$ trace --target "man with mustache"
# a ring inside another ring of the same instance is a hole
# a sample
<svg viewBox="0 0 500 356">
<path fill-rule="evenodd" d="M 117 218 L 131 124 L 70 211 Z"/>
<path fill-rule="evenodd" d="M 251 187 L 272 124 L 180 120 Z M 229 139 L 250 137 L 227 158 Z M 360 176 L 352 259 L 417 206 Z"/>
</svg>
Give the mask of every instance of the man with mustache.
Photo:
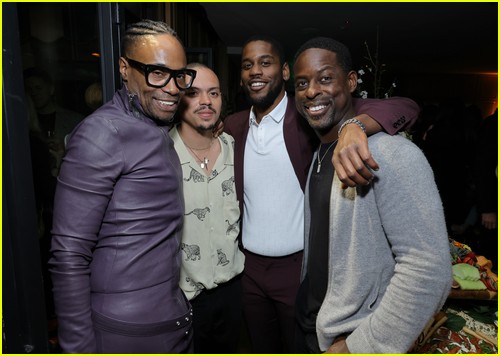
<svg viewBox="0 0 500 356">
<path fill-rule="evenodd" d="M 343 124 L 355 115 L 351 95 L 357 85 L 357 74 L 352 68 L 350 53 L 346 46 L 332 39 L 320 37 L 308 41 L 300 47 L 296 54 L 294 67 L 295 101 L 297 109 L 317 134 L 321 142 L 310 169 L 305 194 L 305 244 L 302 280 L 297 299 L 297 317 L 299 326 L 296 339 L 299 353 L 407 353 L 427 323 L 441 307 L 448 296 L 451 285 L 451 268 L 449 246 L 442 205 L 430 166 L 419 148 L 406 138 L 379 133 L 369 137 L 369 148 L 383 167 L 369 185 L 343 189 L 333 166 L 320 164 L 324 160 L 329 160 Z"/>
<path fill-rule="evenodd" d="M 193 307 L 194 353 L 237 353 L 242 319 L 241 286 L 240 274 L 243 270 L 244 256 L 238 246 L 240 212 L 234 185 L 234 141 L 232 137 L 224 133 L 214 139 L 213 130 L 219 122 L 222 106 L 222 98 L 218 76 L 204 64 L 192 63 L 186 68 L 196 70 L 197 74 L 192 86 L 184 95 L 181 101 L 177 116 L 180 122 L 169 131 L 180 159 L 183 175 L 183 189 L 185 201 L 185 214 L 182 235 L 182 261 L 180 279 L 180 285 Z"/>
<path fill-rule="evenodd" d="M 186 68 L 185 51 L 175 32 L 163 22 L 145 20 L 132 25 L 125 33 L 122 40 L 122 56 L 119 60 L 119 68 L 124 84 L 111 100 L 82 121 L 72 133 L 67 145 L 67 152 L 61 167 L 55 198 L 51 267 L 55 305 L 58 320 L 60 345 L 65 353 L 184 353 L 192 351 L 192 316 L 190 304 L 179 286 L 181 256 L 179 252 L 183 217 L 182 175 L 178 156 L 168 132 L 169 125 L 176 111 L 182 92 L 190 87 L 197 72 Z"/>
<path fill-rule="evenodd" d="M 290 77 L 290 70 L 285 60 L 284 51 L 278 42 L 268 36 L 258 36 L 249 39 L 243 46 L 241 68 L 241 84 L 252 106 L 251 110 L 243 111 L 230 116 L 225 120 L 225 131 L 235 139 L 235 174 L 237 195 L 242 213 L 241 239 L 246 259 L 242 280 L 244 313 L 253 349 L 255 353 L 274 353 L 291 352 L 293 348 L 295 296 L 299 287 L 304 243 L 304 191 L 308 170 L 319 139 L 296 110 L 293 97 L 288 97 L 285 90 L 285 83 Z M 362 120 L 368 133 L 380 132 L 382 124 L 386 131 L 394 133 L 416 120 L 419 108 L 412 100 L 401 98 L 392 98 L 388 100 L 357 100 L 355 113 L 365 113 L 379 120 L 379 124 L 366 115 L 361 115 L 344 127 L 338 149 L 343 154 L 338 161 L 342 163 L 337 169 L 347 185 L 367 184 L 373 175 L 366 165 L 374 170 L 378 166 L 371 156 L 366 143 L 366 136 L 358 126 Z"/>
</svg>

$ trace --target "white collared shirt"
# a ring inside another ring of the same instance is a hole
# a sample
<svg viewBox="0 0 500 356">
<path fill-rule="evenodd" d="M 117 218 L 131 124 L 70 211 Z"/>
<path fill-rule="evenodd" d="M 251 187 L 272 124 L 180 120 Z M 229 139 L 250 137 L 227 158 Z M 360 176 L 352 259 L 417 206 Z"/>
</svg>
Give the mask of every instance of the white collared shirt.
<svg viewBox="0 0 500 356">
<path fill-rule="evenodd" d="M 285 145 L 283 130 L 284 118 L 288 100 L 285 95 L 276 108 L 263 118 L 259 125 L 255 119 L 253 108 L 250 113 L 249 123 L 250 127 L 246 142 L 244 158 L 244 206 L 242 239 L 245 249 L 260 255 L 273 257 L 290 255 L 303 249 L 304 241 L 304 195 L 297 178 Z"/>
</svg>

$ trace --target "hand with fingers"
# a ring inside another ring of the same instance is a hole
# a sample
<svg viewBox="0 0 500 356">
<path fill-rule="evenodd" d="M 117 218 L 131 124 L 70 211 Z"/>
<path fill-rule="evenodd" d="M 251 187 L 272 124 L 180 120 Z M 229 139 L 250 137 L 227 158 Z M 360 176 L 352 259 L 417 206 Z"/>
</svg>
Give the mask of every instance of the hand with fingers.
<svg viewBox="0 0 500 356">
<path fill-rule="evenodd" d="M 332 162 L 335 168 L 336 173 L 343 184 L 344 189 L 348 187 L 353 187 L 361 185 L 368 185 L 374 176 L 373 171 L 377 171 L 379 167 L 377 163 L 372 156 L 368 146 L 368 140 L 366 135 L 362 128 L 356 124 L 349 124 L 342 128 L 339 136 L 337 145 L 333 154 Z"/>
</svg>

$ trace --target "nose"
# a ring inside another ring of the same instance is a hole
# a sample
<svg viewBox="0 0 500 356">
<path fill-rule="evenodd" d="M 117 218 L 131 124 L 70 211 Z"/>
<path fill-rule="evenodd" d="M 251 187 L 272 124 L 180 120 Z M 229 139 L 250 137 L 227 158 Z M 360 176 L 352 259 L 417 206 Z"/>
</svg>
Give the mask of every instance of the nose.
<svg viewBox="0 0 500 356">
<path fill-rule="evenodd" d="M 250 69 L 250 75 L 252 75 L 253 76 L 262 74 L 262 67 L 258 64 L 254 64 Z"/>
<path fill-rule="evenodd" d="M 162 87 L 161 88 L 162 91 L 171 95 L 174 96 L 178 95 L 180 91 L 178 87 L 176 85 L 173 77 L 170 77 L 170 78 L 166 84 Z"/>
<path fill-rule="evenodd" d="M 314 81 L 311 81 L 308 86 L 305 92 L 305 94 L 307 98 L 311 99 L 317 96 L 320 92 L 320 88 L 319 84 Z"/>
<path fill-rule="evenodd" d="M 211 104 L 211 100 L 210 96 L 208 92 L 201 92 L 200 95 L 199 104 L 201 105 L 205 105 L 210 106 Z"/>
</svg>

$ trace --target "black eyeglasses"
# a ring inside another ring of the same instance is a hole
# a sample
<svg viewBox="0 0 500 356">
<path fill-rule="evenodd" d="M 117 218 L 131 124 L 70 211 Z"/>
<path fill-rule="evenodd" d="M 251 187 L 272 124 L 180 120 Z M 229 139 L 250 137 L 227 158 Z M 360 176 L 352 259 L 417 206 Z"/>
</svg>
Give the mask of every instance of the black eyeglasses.
<svg viewBox="0 0 500 356">
<path fill-rule="evenodd" d="M 163 88 L 173 77 L 176 86 L 180 90 L 185 90 L 190 88 L 196 76 L 196 70 L 186 69 L 174 70 L 164 66 L 146 64 L 124 57 L 131 66 L 143 72 L 144 74 L 147 85 L 156 88 Z"/>
</svg>

